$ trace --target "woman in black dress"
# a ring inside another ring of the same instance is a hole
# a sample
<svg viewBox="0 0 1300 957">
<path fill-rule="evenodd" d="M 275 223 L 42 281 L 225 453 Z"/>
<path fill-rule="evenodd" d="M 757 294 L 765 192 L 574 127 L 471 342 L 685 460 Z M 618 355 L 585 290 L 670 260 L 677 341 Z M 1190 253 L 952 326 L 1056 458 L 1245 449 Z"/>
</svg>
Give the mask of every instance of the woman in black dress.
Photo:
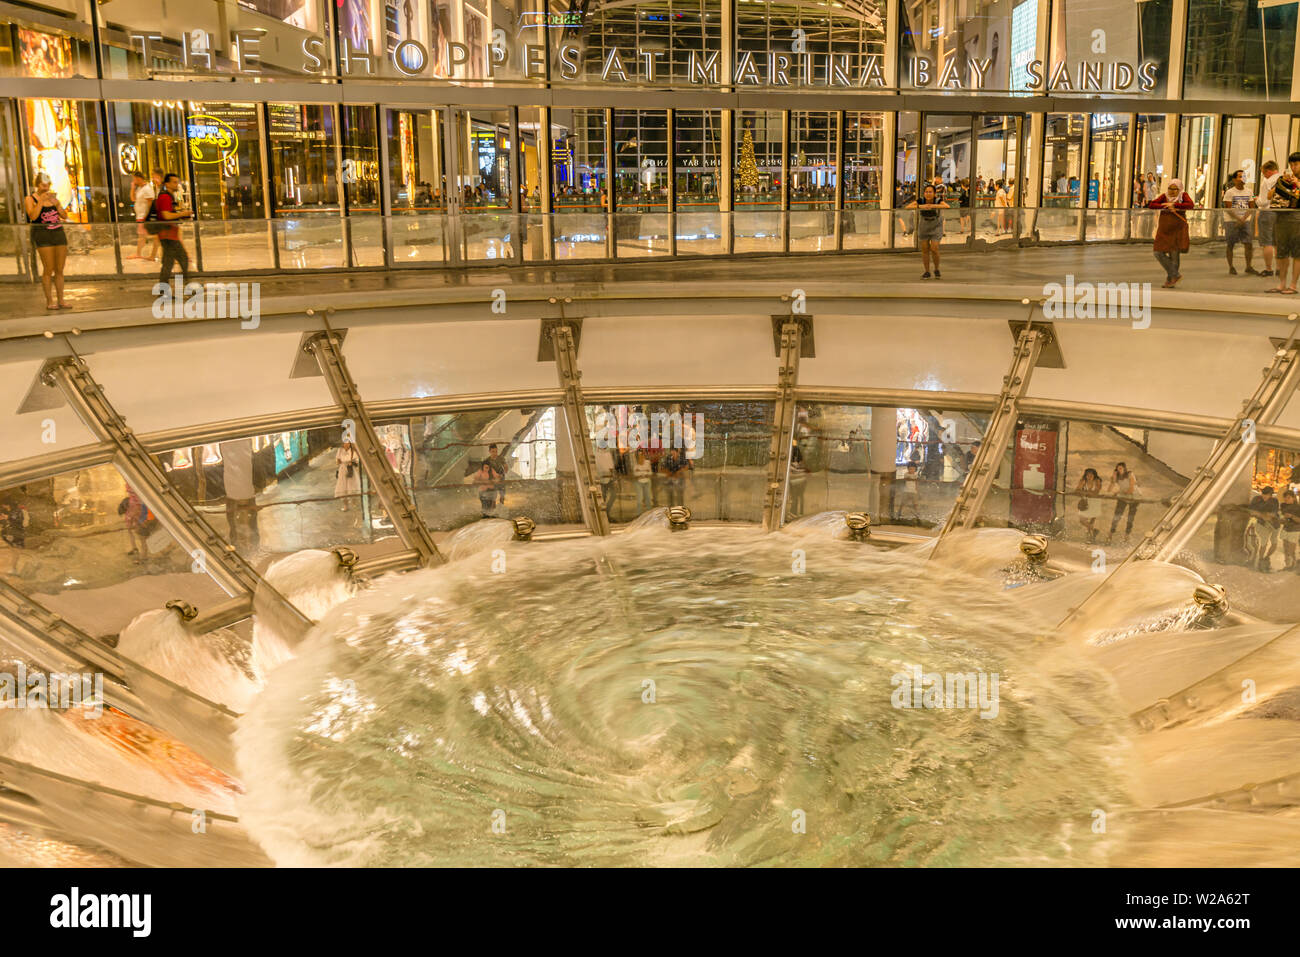
<svg viewBox="0 0 1300 957">
<path fill-rule="evenodd" d="M 31 228 L 31 238 L 42 265 L 42 283 L 48 309 L 66 309 L 71 307 L 64 303 L 64 271 L 67 255 L 67 239 L 62 223 L 69 219 L 57 196 L 51 190 L 51 179 L 45 171 L 37 172 L 34 191 L 24 198 L 24 209 Z"/>
</svg>

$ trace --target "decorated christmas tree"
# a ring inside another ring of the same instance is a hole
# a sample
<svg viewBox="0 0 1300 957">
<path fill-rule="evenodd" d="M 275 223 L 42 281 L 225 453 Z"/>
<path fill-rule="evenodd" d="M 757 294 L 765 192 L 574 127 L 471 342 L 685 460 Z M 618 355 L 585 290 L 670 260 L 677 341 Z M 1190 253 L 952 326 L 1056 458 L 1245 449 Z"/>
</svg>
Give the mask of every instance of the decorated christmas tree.
<svg viewBox="0 0 1300 957">
<path fill-rule="evenodd" d="M 738 166 L 738 175 L 741 186 L 748 190 L 756 190 L 759 185 L 759 173 L 755 155 L 752 129 L 748 128 L 744 129 Z"/>
</svg>

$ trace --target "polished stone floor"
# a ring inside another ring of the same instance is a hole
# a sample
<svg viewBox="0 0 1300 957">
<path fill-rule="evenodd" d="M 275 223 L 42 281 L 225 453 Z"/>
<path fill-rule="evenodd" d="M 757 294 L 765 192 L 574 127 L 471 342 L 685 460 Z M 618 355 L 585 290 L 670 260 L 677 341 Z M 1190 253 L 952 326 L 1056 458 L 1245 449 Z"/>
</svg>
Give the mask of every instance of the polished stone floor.
<svg viewBox="0 0 1300 957">
<path fill-rule="evenodd" d="M 739 259 L 653 260 L 555 265 L 401 269 L 369 272 L 331 272 L 259 277 L 261 300 L 293 297 L 309 292 L 411 291 L 462 286 L 556 283 L 679 282 L 726 282 L 788 279 L 792 282 L 859 281 L 865 284 L 915 282 L 940 296 L 947 287 L 975 288 L 1040 287 L 1048 283 L 1064 283 L 1067 274 L 1079 281 L 1151 283 L 1153 295 L 1170 295 L 1170 305 L 1192 304 L 1203 294 L 1251 297 L 1250 311 L 1281 312 L 1291 298 L 1300 310 L 1300 298 L 1267 294 L 1277 279 L 1245 274 L 1242 253 L 1235 255 L 1239 275 L 1229 275 L 1221 242 L 1195 246 L 1183 258 L 1183 281 L 1169 294 L 1159 288 L 1165 277 L 1146 244 L 993 248 L 977 251 L 959 247 L 942 249 L 942 279 L 921 280 L 920 254 L 908 251 L 765 257 Z M 151 279 L 144 277 L 67 281 L 66 301 L 74 308 L 63 316 L 151 305 Z M 39 284 L 14 282 L 0 298 L 0 320 L 47 315 Z M 1262 257 L 1256 251 L 1255 266 L 1262 269 Z"/>
</svg>

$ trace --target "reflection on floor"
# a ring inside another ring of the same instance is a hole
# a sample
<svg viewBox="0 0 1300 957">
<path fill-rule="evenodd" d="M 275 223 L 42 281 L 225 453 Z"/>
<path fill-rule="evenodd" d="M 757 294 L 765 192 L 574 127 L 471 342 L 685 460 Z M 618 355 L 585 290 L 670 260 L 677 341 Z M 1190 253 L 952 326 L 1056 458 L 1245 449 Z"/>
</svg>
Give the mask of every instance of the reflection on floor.
<svg viewBox="0 0 1300 957">
<path fill-rule="evenodd" d="M 489 269 L 426 269 L 259 277 L 263 311 L 274 299 L 335 292 L 420 289 L 470 285 L 505 286 L 560 282 L 582 283 L 781 280 L 796 282 L 850 281 L 867 285 L 920 279 L 920 256 L 899 248 L 887 260 L 873 254 L 805 258 L 777 256 L 748 259 L 703 259 L 672 262 L 637 260 L 608 264 L 502 265 Z M 1078 282 L 1092 281 L 1152 283 L 1154 295 L 1162 295 L 1163 274 L 1146 244 L 1010 247 L 976 251 L 960 246 L 942 248 L 943 279 L 928 281 L 921 287 L 937 297 L 948 286 L 981 286 L 1004 293 L 1007 286 L 1061 283 L 1068 273 Z M 1184 278 L 1174 296 L 1189 292 L 1260 297 L 1260 305 L 1277 304 L 1282 299 L 1265 295 L 1276 282 L 1271 277 L 1227 276 L 1220 243 L 1196 246 L 1183 258 Z M 153 302 L 151 288 L 155 277 L 82 280 L 69 274 L 67 299 L 79 312 L 147 307 Z M 0 319 L 45 315 L 38 283 L 25 295 L 15 286 L 17 294 L 0 299 Z"/>
</svg>

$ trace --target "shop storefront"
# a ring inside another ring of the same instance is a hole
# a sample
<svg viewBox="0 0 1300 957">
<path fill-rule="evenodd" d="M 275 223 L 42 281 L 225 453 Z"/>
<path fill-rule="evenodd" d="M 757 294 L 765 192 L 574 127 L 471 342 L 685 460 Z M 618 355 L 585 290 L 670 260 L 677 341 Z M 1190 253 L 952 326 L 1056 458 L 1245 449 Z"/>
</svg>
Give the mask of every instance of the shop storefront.
<svg viewBox="0 0 1300 957">
<path fill-rule="evenodd" d="M 177 172 L 184 200 L 195 207 L 194 256 L 200 271 L 332 269 L 460 263 L 905 248 L 911 240 L 904 208 L 924 182 L 969 186 L 974 217 L 964 215 L 945 241 L 1077 242 L 1139 239 L 1146 224 L 1129 214 L 1166 180 L 1179 175 L 1201 207 L 1211 210 L 1235 169 L 1256 184 L 1262 164 L 1300 146 L 1295 117 L 1268 110 L 1270 101 L 1295 99 L 1296 9 L 1273 6 L 1216 12 L 1200 0 L 1052 1 L 1045 29 L 1038 3 L 981 3 L 957 10 L 938 0 L 907 6 L 888 24 L 883 7 L 719 0 L 549 10 L 531 1 L 248 0 L 217 18 L 198 8 L 136 0 L 58 0 L 45 4 L 0 3 L 0 72 L 16 81 L 0 106 L 0 133 L 19 148 L 5 151 L 1 214 L 21 224 L 18 200 L 40 171 L 49 173 L 74 223 L 108 230 L 82 233 L 82 275 L 131 271 L 112 235 L 133 242 L 130 172 Z M 239 94 L 221 102 L 182 99 L 179 80 L 221 79 Z M 107 100 L 68 99 L 70 80 L 102 77 Z M 1182 112 L 1192 90 L 1224 100 L 1217 111 Z M 1193 238 L 1217 236 L 1215 219 L 1199 216 Z M 135 99 L 142 79 L 158 87 L 157 98 Z M 899 91 L 910 93 L 920 109 L 896 110 Z M 283 81 L 296 81 L 294 98 L 276 92 Z M 5 244 L 23 257 L 16 232 Z"/>
</svg>

